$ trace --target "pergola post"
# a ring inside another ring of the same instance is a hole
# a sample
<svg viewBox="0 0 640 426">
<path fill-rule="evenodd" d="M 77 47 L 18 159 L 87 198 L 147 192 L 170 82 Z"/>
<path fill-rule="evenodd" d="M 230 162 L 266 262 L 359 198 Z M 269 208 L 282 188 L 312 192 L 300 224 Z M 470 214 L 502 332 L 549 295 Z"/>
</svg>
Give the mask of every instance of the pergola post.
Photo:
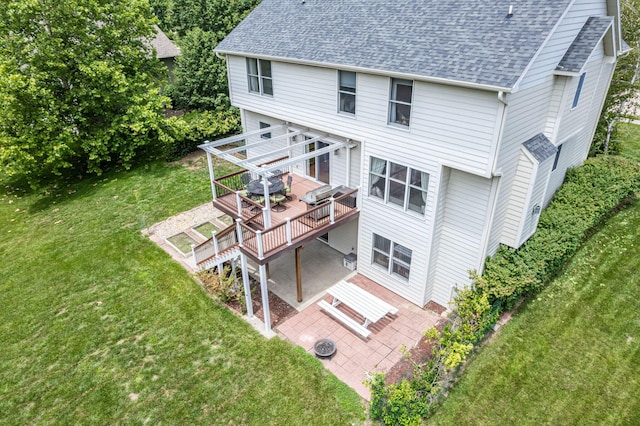
<svg viewBox="0 0 640 426">
<path fill-rule="evenodd" d="M 214 202 L 216 199 L 216 191 L 214 181 L 215 180 L 214 173 L 214 168 L 211 153 L 207 151 L 207 159 L 209 171 L 211 188 L 212 190 L 212 198 Z"/>
</svg>

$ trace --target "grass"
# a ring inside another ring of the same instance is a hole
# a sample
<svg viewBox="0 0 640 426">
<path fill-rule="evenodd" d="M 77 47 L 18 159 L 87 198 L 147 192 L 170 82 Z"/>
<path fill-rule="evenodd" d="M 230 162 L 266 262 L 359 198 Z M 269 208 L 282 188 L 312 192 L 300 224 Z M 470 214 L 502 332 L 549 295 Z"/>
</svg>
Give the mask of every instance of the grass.
<svg viewBox="0 0 640 426">
<path fill-rule="evenodd" d="M 623 141 L 620 148 L 620 155 L 640 161 L 640 125 L 629 123 L 620 123 L 618 129 L 618 137 Z"/>
<path fill-rule="evenodd" d="M 140 233 L 141 228 L 210 200 L 207 171 L 155 163 L 127 172 L 117 172 L 36 193 L 13 187 L 5 180 L 0 181 L 0 307 L 0 414 L 3 424 L 245 424 L 350 424 L 361 420 L 363 407 L 357 394 L 326 371 L 318 361 L 299 348 L 277 339 L 266 340 L 245 322 L 207 296 L 184 269 Z"/>
<path fill-rule="evenodd" d="M 198 244 L 195 240 L 185 233 L 183 232 L 170 237 L 166 240 L 179 251 L 184 254 L 187 254 L 191 252 L 191 245 Z"/>
<path fill-rule="evenodd" d="M 470 362 L 461 378 L 430 422 L 437 425 L 526 424 L 640 424 L 640 343 L 640 221 L 640 200 L 610 219 L 607 224 L 584 245 L 568 266 L 566 271 L 536 297 L 528 302 Z M 621 154 L 640 161 L 640 126 L 630 124 L 621 126 L 625 139 Z"/>
<path fill-rule="evenodd" d="M 213 231 L 218 232 L 221 230 L 216 226 L 214 225 L 210 222 L 206 222 L 204 223 L 199 225 L 193 228 L 196 232 L 206 238 L 211 238 Z"/>
</svg>

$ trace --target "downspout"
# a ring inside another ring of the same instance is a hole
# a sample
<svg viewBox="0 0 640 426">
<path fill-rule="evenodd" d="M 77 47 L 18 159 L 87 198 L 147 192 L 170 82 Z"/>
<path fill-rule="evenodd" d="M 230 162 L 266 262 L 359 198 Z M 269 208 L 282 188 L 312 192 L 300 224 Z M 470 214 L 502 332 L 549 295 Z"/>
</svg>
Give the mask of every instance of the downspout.
<svg viewBox="0 0 640 426">
<path fill-rule="evenodd" d="M 488 246 L 495 217 L 495 213 L 500 192 L 502 172 L 496 170 L 499 155 L 503 137 L 508 103 L 505 91 L 499 91 L 497 96 L 498 100 L 502 105 L 502 111 L 500 119 L 500 125 L 496 145 L 496 150 L 491 169 L 492 183 L 490 198 L 490 208 L 488 212 L 488 216 L 487 225 L 483 237 L 482 252 L 477 264 L 477 273 L 482 274 L 484 266 L 484 260 L 487 255 Z"/>
</svg>

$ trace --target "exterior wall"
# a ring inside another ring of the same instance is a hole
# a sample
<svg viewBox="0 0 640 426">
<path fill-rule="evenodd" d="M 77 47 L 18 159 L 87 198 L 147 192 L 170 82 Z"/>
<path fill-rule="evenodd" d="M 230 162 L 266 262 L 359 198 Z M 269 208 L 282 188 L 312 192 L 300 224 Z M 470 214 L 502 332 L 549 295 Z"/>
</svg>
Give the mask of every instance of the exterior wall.
<svg viewBox="0 0 640 426">
<path fill-rule="evenodd" d="M 490 208 L 492 180 L 450 169 L 448 181 L 443 193 L 442 219 L 437 232 L 438 236 L 435 267 L 433 278 L 432 293 L 427 297 L 446 307 L 452 298 L 454 287 L 461 287 L 470 282 L 468 270 L 479 270 L 484 261 L 483 256 L 483 250 L 485 230 L 487 226 L 487 212 Z"/>
<path fill-rule="evenodd" d="M 522 230 L 519 236 L 518 246 L 524 243 L 535 232 L 540 217 L 540 213 L 535 213 L 534 208 L 538 206 L 542 208 L 549 178 L 549 174 L 552 166 L 554 157 L 551 157 L 540 164 L 537 164 L 534 170 L 533 181 L 531 187 L 531 193 L 528 199 L 528 204 L 522 213 L 523 221 L 523 225 Z"/>
<path fill-rule="evenodd" d="M 389 103 L 390 81 L 388 77 L 357 73 L 356 117 L 338 113 L 337 70 L 277 62 L 272 62 L 274 97 L 248 93 L 245 57 L 227 56 L 233 103 L 238 107 L 278 119 L 346 138 L 382 141 L 411 156 L 421 156 L 454 168 L 477 174 L 488 175 L 492 162 L 492 149 L 497 139 L 496 118 L 500 105 L 495 93 L 418 82 L 414 82 L 411 124 L 409 129 L 387 124 Z"/>
<path fill-rule="evenodd" d="M 586 21 L 589 16 L 607 16 L 606 3 L 601 0 L 576 0 L 559 23 L 555 31 L 551 35 L 539 53 L 534 62 L 520 83 L 518 90 L 525 90 L 547 82 L 553 78 L 553 72 L 560 61 Z"/>
<path fill-rule="evenodd" d="M 345 224 L 337 229 L 330 231 L 328 237 L 328 243 L 333 248 L 344 254 L 356 253 L 357 246 L 358 224 L 358 219 Z"/>
<path fill-rule="evenodd" d="M 505 215 L 503 230 L 501 239 L 504 244 L 512 247 L 516 247 L 520 245 L 523 216 L 529 197 L 535 166 L 530 157 L 523 152 L 521 152 L 518 162 L 518 165 Z"/>
<path fill-rule="evenodd" d="M 359 221 L 358 244 L 358 271 L 364 275 L 420 306 L 426 304 L 425 297 L 429 259 L 431 254 L 432 232 L 435 201 L 437 199 L 441 169 L 436 163 L 416 157 L 399 158 L 391 145 L 368 142 L 364 146 L 364 158 L 362 192 L 362 204 Z M 424 215 L 412 212 L 405 212 L 398 206 L 384 203 L 377 198 L 368 195 L 369 178 L 368 173 L 371 155 L 379 158 L 395 162 L 429 174 L 429 186 Z M 411 269 L 408 281 L 389 273 L 372 262 L 372 246 L 374 233 L 412 250 Z"/>
</svg>

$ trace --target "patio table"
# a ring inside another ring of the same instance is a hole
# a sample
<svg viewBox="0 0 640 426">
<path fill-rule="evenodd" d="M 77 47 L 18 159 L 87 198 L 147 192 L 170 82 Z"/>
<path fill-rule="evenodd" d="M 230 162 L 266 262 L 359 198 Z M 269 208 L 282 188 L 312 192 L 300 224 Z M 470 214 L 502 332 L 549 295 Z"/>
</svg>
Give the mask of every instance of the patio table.
<svg viewBox="0 0 640 426">
<path fill-rule="evenodd" d="M 369 324 L 374 323 L 389 314 L 396 314 L 398 309 L 380 299 L 361 288 L 351 283 L 342 280 L 327 290 L 327 293 L 333 297 L 332 307 L 334 307 L 341 303 L 343 303 L 365 318 L 365 322 L 361 325 L 366 328 Z"/>
<path fill-rule="evenodd" d="M 250 194 L 265 195 L 264 190 L 264 185 L 263 181 L 259 180 L 252 180 L 247 184 L 246 189 Z M 268 195 L 283 191 L 285 185 L 283 181 L 279 179 L 268 179 Z"/>
</svg>

